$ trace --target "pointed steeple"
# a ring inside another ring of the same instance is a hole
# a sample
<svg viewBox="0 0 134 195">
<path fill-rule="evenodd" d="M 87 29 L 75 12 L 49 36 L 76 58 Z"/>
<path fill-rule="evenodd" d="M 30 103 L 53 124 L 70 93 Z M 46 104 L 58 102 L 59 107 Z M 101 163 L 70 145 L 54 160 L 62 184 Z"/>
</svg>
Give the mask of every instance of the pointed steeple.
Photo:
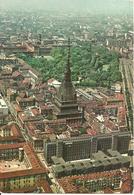
<svg viewBox="0 0 134 195">
<path fill-rule="evenodd" d="M 71 65 L 70 61 L 71 55 L 70 51 L 71 47 L 70 42 L 70 37 L 68 40 L 68 52 L 67 63 L 65 69 L 64 77 L 64 81 L 71 82 L 71 74 L 70 65 Z"/>
<path fill-rule="evenodd" d="M 76 122 L 75 121 L 83 122 L 82 121 L 83 119 L 82 114 L 78 109 L 77 96 L 76 91 L 73 85 L 71 77 L 71 71 L 70 67 L 71 63 L 70 60 L 71 56 L 70 47 L 70 37 L 68 40 L 68 53 L 67 64 L 66 62 L 65 68 L 64 77 L 62 82 L 61 85 L 57 91 L 57 93 L 54 100 L 55 106 L 55 111 L 57 120 L 58 119 L 66 119 L 68 123 L 70 121 Z"/>
<path fill-rule="evenodd" d="M 71 75 L 70 64 L 71 66 L 70 60 L 71 56 L 70 49 L 70 37 L 68 40 L 68 55 L 67 62 L 65 68 L 64 76 L 63 80 L 59 89 L 59 95 L 58 93 L 59 98 L 63 100 L 64 101 L 73 101 L 75 100 L 76 102 L 76 94 L 75 89 L 72 83 Z"/>
</svg>

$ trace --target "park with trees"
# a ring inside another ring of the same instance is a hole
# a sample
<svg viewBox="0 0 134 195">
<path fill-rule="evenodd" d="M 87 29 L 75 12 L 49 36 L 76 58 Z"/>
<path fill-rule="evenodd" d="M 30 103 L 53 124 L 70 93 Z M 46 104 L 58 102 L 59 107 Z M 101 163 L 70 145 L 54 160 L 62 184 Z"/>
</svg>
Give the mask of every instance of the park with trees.
<svg viewBox="0 0 134 195">
<path fill-rule="evenodd" d="M 71 49 L 71 62 L 72 80 L 74 81 L 78 81 L 79 85 L 83 86 L 96 87 L 109 87 L 114 83 L 122 80 L 120 71 L 119 70 L 119 57 L 117 53 L 113 51 L 110 51 L 106 48 L 100 45 L 100 46 L 96 45 L 92 46 L 91 44 L 83 43 L 83 44 L 76 46 L 72 46 Z M 51 78 L 54 78 L 60 81 L 63 79 L 65 65 L 67 62 L 67 48 L 54 48 L 51 52 L 51 54 L 49 54 L 53 57 L 48 59 L 43 57 L 37 58 L 22 54 L 18 56 L 21 58 L 34 68 L 40 72 L 41 72 L 44 81 L 46 81 Z"/>
</svg>

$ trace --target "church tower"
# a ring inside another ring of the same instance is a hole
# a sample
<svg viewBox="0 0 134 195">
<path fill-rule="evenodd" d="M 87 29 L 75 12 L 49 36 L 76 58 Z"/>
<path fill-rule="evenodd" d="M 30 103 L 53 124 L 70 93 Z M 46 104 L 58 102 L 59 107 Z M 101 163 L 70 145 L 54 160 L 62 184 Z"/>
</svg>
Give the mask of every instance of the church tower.
<svg viewBox="0 0 134 195">
<path fill-rule="evenodd" d="M 72 83 L 71 75 L 70 62 L 70 55 L 71 57 L 70 50 L 70 38 L 68 41 L 68 56 L 67 63 L 65 69 L 64 78 L 56 94 L 54 99 L 55 109 L 56 118 L 59 119 L 66 119 L 68 123 L 82 123 L 83 116 L 81 111 L 78 108 L 77 100 L 77 96 L 76 91 Z"/>
</svg>

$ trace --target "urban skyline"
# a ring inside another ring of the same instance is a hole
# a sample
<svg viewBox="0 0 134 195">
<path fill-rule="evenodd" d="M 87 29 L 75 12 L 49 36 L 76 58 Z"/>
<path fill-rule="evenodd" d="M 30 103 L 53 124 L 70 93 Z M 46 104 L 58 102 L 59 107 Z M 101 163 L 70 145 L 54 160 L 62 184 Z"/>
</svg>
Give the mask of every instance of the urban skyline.
<svg viewBox="0 0 134 195">
<path fill-rule="evenodd" d="M 39 0 L 29 0 L 25 1 L 19 0 L 0 0 L 0 119 L 0 192 L 5 193 L 85 193 L 90 194 L 133 193 L 133 153 L 134 143 L 133 120 L 133 34 L 132 1 L 126 0 L 98 0 L 92 1 L 72 0 Z"/>
</svg>

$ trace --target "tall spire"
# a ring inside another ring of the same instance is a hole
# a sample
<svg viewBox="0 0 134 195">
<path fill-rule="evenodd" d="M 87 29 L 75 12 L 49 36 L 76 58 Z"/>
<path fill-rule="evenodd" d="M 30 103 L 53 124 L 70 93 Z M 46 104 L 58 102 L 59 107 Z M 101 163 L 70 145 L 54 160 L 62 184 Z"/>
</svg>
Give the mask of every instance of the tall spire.
<svg viewBox="0 0 134 195">
<path fill-rule="evenodd" d="M 68 38 L 68 54 L 66 67 L 65 72 L 64 80 L 70 82 L 71 82 L 71 73 L 70 66 L 71 62 L 70 64 L 71 53 L 70 48 L 71 50 L 70 38 Z"/>
<path fill-rule="evenodd" d="M 68 38 L 68 56 L 67 65 L 69 69 L 70 67 L 70 61 L 71 55 L 70 48 L 71 50 L 70 38 Z"/>
<path fill-rule="evenodd" d="M 73 101 L 75 100 L 76 102 L 76 94 L 75 89 L 72 83 L 71 75 L 70 64 L 71 66 L 70 59 L 71 55 L 70 50 L 70 37 L 68 40 L 68 51 L 67 62 L 65 66 L 64 78 L 63 79 L 61 85 L 59 89 L 59 94 L 58 92 L 59 99 L 66 101 Z"/>
<path fill-rule="evenodd" d="M 55 105 L 56 115 L 57 119 L 65 119 L 68 121 L 79 121 L 81 122 L 83 120 L 82 113 L 78 110 L 77 95 L 71 79 L 71 72 L 70 67 L 71 63 L 70 60 L 71 56 L 70 47 L 71 49 L 70 41 L 70 37 L 68 40 L 68 51 L 67 62 L 65 66 L 64 78 L 59 88 L 55 97 Z"/>
</svg>

